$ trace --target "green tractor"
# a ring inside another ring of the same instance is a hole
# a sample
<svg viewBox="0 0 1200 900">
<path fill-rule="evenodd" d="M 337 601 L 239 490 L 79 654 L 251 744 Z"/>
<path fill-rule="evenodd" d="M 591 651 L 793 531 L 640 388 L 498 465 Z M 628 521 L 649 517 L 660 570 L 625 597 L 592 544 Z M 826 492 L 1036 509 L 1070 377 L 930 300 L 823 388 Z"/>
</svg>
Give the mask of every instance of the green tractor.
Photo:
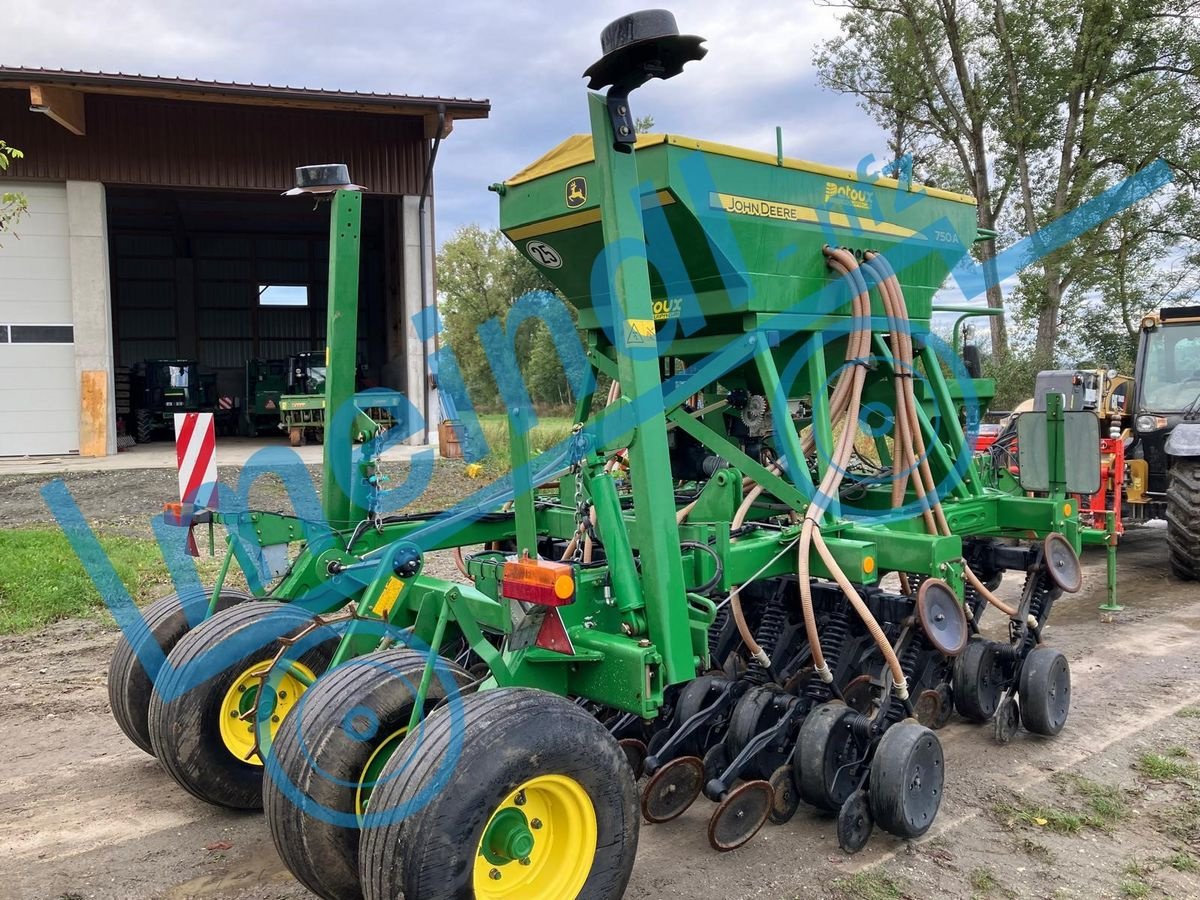
<svg viewBox="0 0 1200 900">
<path fill-rule="evenodd" d="M 1180 578 L 1200 581 L 1200 306 L 1163 308 L 1142 318 L 1135 379 L 1134 422 L 1134 442 L 1127 452 L 1130 472 L 1126 501 L 1142 520 L 1165 516 L 1171 569 Z"/>
<path fill-rule="evenodd" d="M 245 383 L 245 398 L 238 428 L 243 436 L 257 436 L 264 431 L 277 432 L 280 427 L 280 408 L 281 398 L 288 390 L 289 362 L 282 359 L 253 359 L 246 362 Z"/>
<path fill-rule="evenodd" d="M 326 403 L 325 390 L 327 366 L 325 350 L 298 353 L 287 361 L 287 390 L 279 398 L 279 427 L 287 432 L 291 446 L 303 446 L 311 440 L 316 443 L 323 442 L 326 425 Z M 375 405 L 378 401 L 366 395 L 356 395 L 359 411 L 356 417 L 355 441 L 362 441 L 370 434 L 393 425 L 393 417 L 387 406 Z M 367 367 L 359 362 L 355 370 L 356 387 L 361 387 Z"/>
<path fill-rule="evenodd" d="M 655 9 L 619 18 L 602 32 L 603 58 L 588 70 L 591 134 L 571 138 L 495 188 L 503 232 L 578 310 L 579 336 L 565 307 L 549 294 L 523 298 L 518 311 L 568 323 L 556 338 L 571 375 L 577 410 L 571 436 L 533 458 L 528 437 L 534 416 L 513 377 L 496 377 L 509 417 L 511 473 L 448 511 L 416 514 L 391 508 L 370 442 L 352 447 L 359 421 L 332 419 L 324 446 L 323 520 L 264 511 L 198 511 L 229 532 L 225 566 L 207 597 L 159 600 L 121 642 L 109 673 L 113 710 L 122 728 L 193 796 L 230 808 L 264 808 L 277 850 L 297 879 L 322 898 L 619 898 L 630 879 L 642 821 L 666 823 L 705 798 L 710 846 L 729 852 L 808 805 L 836 816 L 839 842 L 848 853 L 862 849 L 876 826 L 908 840 L 926 834 L 939 811 L 947 765 L 938 732 L 954 711 L 1008 743 L 1021 730 L 1052 737 L 1067 724 L 1072 686 L 1067 658 L 1046 642 L 1054 602 L 1081 586 L 1079 523 L 1057 394 L 1042 415 L 1045 487 L 1037 497 L 987 487 L 959 418 L 975 384 L 931 329 L 936 292 L 979 234 L 973 200 L 950 192 L 674 135 L 637 135 L 629 94 L 652 78 L 672 78 L 706 53 L 700 37 L 681 35 L 670 12 Z M 299 169 L 297 187 L 330 200 L 330 260 L 325 409 L 354 411 L 361 195 L 343 165 Z M 250 573 L 268 571 L 274 583 L 253 601 L 223 588 L 231 559 Z M 452 553 L 461 577 L 432 575 L 426 561 L 437 550 Z M 1006 571 L 1024 579 L 1018 598 L 1003 600 L 990 589 Z M 979 622 L 989 608 L 1004 624 L 985 635 Z M 596 395 L 599 374 L 612 380 L 606 399 Z M 449 356 L 438 368 L 448 390 Z"/>
<path fill-rule="evenodd" d="M 131 373 L 131 411 L 134 438 L 137 443 L 146 443 L 165 432 L 173 434 L 175 414 L 193 412 L 216 412 L 216 374 L 201 372 L 197 362 L 190 360 L 148 360 L 133 366 Z"/>
</svg>

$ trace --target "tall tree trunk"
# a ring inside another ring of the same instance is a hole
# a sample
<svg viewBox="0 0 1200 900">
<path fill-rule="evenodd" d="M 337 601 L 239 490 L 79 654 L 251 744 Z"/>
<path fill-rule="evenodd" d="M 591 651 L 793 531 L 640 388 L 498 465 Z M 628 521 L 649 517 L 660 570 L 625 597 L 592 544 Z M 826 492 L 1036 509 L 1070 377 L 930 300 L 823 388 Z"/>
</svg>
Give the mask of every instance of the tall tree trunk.
<svg viewBox="0 0 1200 900">
<path fill-rule="evenodd" d="M 1039 368 L 1053 368 L 1056 353 L 1058 334 L 1058 324 L 1062 298 L 1062 291 L 1058 264 L 1047 259 L 1043 261 L 1043 276 L 1044 294 L 1038 313 L 1038 320 L 1035 347 L 1035 360 Z"/>
</svg>

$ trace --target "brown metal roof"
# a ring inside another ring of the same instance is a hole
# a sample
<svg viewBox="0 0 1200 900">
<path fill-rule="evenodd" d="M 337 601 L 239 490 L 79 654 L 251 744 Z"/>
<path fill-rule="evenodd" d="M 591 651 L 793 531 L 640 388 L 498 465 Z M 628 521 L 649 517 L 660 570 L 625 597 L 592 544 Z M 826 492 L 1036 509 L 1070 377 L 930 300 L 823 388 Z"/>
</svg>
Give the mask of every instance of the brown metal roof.
<svg viewBox="0 0 1200 900">
<path fill-rule="evenodd" d="M 89 94 L 109 94 L 164 99 L 185 100 L 265 106 L 294 107 L 405 115 L 428 115 L 442 105 L 454 119 L 487 118 L 491 102 L 486 99 L 447 98 L 303 88 L 170 77 L 0 66 L 0 87 L 24 88 L 34 85 L 50 85 L 73 89 Z"/>
</svg>

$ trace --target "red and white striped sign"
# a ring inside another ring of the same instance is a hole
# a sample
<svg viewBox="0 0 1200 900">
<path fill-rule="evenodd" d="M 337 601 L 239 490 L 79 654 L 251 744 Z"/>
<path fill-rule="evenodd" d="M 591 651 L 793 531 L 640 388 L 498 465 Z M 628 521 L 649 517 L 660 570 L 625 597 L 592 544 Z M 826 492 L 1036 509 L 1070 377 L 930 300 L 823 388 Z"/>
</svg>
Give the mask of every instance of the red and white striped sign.
<svg viewBox="0 0 1200 900">
<path fill-rule="evenodd" d="M 198 507 L 215 508 L 216 500 L 217 468 L 215 454 L 215 436 L 214 417 L 212 413 L 187 413 L 174 415 L 180 502 Z"/>
</svg>

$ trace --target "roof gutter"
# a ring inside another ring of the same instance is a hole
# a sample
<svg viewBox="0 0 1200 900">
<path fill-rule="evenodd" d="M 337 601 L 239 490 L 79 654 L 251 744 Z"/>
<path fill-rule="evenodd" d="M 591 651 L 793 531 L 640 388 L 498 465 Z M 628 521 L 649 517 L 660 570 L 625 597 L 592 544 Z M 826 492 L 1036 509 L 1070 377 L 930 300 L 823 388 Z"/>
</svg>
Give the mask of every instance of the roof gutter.
<svg viewBox="0 0 1200 900">
<path fill-rule="evenodd" d="M 427 203 L 429 198 L 433 171 L 442 138 L 446 117 L 446 104 L 438 103 L 437 108 L 437 126 L 423 181 L 418 209 L 421 294 L 422 317 L 425 330 L 423 349 L 426 370 L 422 404 L 422 411 L 426 432 L 426 442 L 431 442 L 438 423 L 432 422 L 433 406 L 428 363 L 436 344 L 436 331 L 429 324 L 429 310 L 432 304 L 432 289 L 427 258 L 432 242 L 428 224 Z"/>
</svg>

